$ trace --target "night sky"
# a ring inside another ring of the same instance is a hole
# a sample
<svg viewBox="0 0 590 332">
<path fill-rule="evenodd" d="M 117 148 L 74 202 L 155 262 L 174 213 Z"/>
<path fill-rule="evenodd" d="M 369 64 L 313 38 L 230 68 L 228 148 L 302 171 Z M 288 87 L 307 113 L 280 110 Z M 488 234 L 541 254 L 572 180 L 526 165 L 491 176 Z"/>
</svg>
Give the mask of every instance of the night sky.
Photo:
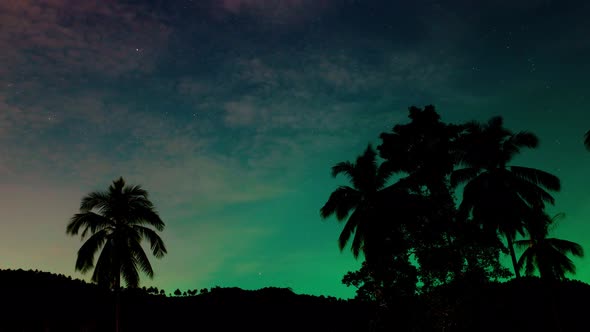
<svg viewBox="0 0 590 332">
<path fill-rule="evenodd" d="M 83 0 L 20 0 L 0 2 L 0 268 L 36 269 L 90 279 L 73 269 L 81 238 L 65 236 L 65 227 L 86 192 L 105 189 L 119 176 L 146 189 L 167 226 L 162 235 L 170 253 L 160 261 L 150 256 L 156 273 L 153 281 L 142 277 L 142 284 L 172 291 L 216 286 L 255 289 L 267 286 L 292 287 L 295 292 L 350 297 L 355 291 L 341 284 L 342 275 L 361 266 L 348 249 L 341 253 L 336 245 L 341 226 L 333 219 L 322 221 L 318 212 L 333 190 L 347 179 L 330 177 L 330 167 L 337 162 L 356 159 L 369 142 L 379 145 L 378 135 L 407 120 L 407 107 L 435 104 L 444 121 L 455 123 L 503 115 L 507 128 L 536 132 L 541 142 L 539 149 L 524 152 L 513 164 L 539 168 L 560 176 L 563 186 L 550 213 L 565 212 L 567 216 L 555 230 L 554 235 L 581 243 L 590 253 L 590 153 L 583 148 L 583 135 L 590 127 L 590 1 L 517 0 L 446 1 L 342 0 Z M 587 260 L 577 260 L 577 279 L 590 283 L 590 265 Z"/>
</svg>

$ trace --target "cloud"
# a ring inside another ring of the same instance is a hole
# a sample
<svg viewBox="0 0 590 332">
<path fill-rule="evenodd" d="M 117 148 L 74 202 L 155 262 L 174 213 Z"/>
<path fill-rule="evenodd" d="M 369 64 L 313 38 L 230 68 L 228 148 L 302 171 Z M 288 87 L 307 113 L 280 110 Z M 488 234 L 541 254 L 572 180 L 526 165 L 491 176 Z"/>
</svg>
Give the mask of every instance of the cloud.
<svg viewBox="0 0 590 332">
<path fill-rule="evenodd" d="M 254 124 L 257 117 L 260 112 L 252 102 L 247 100 L 243 100 L 241 101 L 232 101 L 225 103 L 224 107 L 225 113 L 225 123 L 230 126 L 246 126 Z"/>
<path fill-rule="evenodd" d="M 4 65 L 3 73 L 12 73 L 11 77 L 18 77 L 24 73 L 49 77 L 53 75 L 68 76 L 73 71 L 105 75 L 113 77 L 132 72 L 151 72 L 162 48 L 166 45 L 171 30 L 157 17 L 140 7 L 124 5 L 115 1 L 100 1 L 96 0 L 80 1 L 58 0 L 20 0 L 0 2 L 0 21 L 4 23 L 0 33 L 0 47 L 3 51 L 0 60 Z"/>
<path fill-rule="evenodd" d="M 24 135 L 29 132 L 51 125 L 51 115 L 46 113 L 44 114 L 36 109 L 26 109 L 12 104 L 7 101 L 7 96 L 0 94 L 0 140 L 9 135 Z"/>
<path fill-rule="evenodd" d="M 332 1 L 328 0 L 220 0 L 218 3 L 219 8 L 233 14 L 249 14 L 280 24 L 284 24 L 298 22 L 315 17 L 319 13 L 329 7 Z"/>
<path fill-rule="evenodd" d="M 221 138 L 211 129 L 212 123 L 205 117 L 191 117 L 187 120 L 158 112 L 154 113 L 142 112 L 107 100 L 111 98 L 108 94 L 87 91 L 83 94 L 52 97 L 43 100 L 39 103 L 24 107 L 6 103 L 0 97 L 0 107 L 7 109 L 0 113 L 0 142 L 4 143 L 3 157 L 0 161 L 0 169 L 4 170 L 0 178 L 10 176 L 28 183 L 47 177 L 63 178 L 82 187 L 100 189 L 119 175 L 144 184 L 166 198 L 165 203 L 171 208 L 188 206 L 205 211 L 209 211 L 239 203 L 255 202 L 284 194 L 287 190 L 280 181 L 270 181 L 264 172 L 250 168 L 237 157 L 215 149 L 214 144 Z M 45 112 L 37 111 L 50 104 L 62 104 L 62 108 L 54 120 L 47 120 Z M 13 145 L 14 140 L 20 140 L 18 145 Z"/>
</svg>

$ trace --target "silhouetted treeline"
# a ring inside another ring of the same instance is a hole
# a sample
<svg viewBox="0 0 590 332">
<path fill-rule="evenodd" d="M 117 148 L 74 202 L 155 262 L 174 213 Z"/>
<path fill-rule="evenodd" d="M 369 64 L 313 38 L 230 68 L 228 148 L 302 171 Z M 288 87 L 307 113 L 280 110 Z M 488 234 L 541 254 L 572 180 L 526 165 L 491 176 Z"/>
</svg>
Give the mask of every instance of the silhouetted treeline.
<svg viewBox="0 0 590 332">
<path fill-rule="evenodd" d="M 121 320 L 122 331 L 251 331 L 369 331 L 376 307 L 372 302 L 339 299 L 296 294 L 285 288 L 267 288 L 255 291 L 215 287 L 209 292 L 195 296 L 181 297 L 168 297 L 149 294 L 139 289 L 127 290 L 122 293 Z M 590 297 L 590 285 L 572 280 L 549 282 L 527 277 L 502 283 L 457 282 L 438 287 L 428 294 L 400 299 L 391 305 L 407 314 L 391 316 L 396 321 L 390 322 L 395 331 L 586 331 L 585 300 Z M 0 290 L 2 295 L 0 331 L 113 331 L 113 310 L 114 310 L 111 292 L 91 284 L 44 272 L 0 270 Z"/>
<path fill-rule="evenodd" d="M 588 331 L 588 324 L 586 316 L 588 310 L 587 299 L 590 295 L 590 285 L 576 280 L 548 281 L 533 276 L 513 279 L 504 283 L 488 283 L 467 285 L 459 282 L 449 285 L 442 286 L 430 295 L 429 302 L 439 304 L 428 311 L 432 315 L 427 320 L 435 323 L 432 330 L 441 331 L 481 331 L 485 332 L 508 331 Z M 432 297 L 437 297 L 438 301 L 432 302 Z"/>
<path fill-rule="evenodd" d="M 112 307 L 110 300 L 110 293 L 107 289 L 62 275 L 36 271 L 26 271 L 20 270 L 0 270 L 1 317 L 0 322 L 0 331 L 82 331 L 82 328 L 88 328 L 92 331 L 106 331 L 110 322 L 101 321 L 98 317 L 104 317 L 106 312 Z"/>
<path fill-rule="evenodd" d="M 231 288 L 212 287 L 210 291 L 195 296 L 171 297 L 149 294 L 141 289 L 124 289 L 121 295 L 121 331 L 230 331 L 239 330 L 274 331 L 361 331 L 366 327 L 371 305 L 357 301 L 297 294 L 288 289 L 278 288 L 266 288 L 254 291 Z M 0 323 L 0 331 L 112 331 L 114 324 L 114 293 L 104 288 L 78 280 L 43 272 L 16 270 L 0 270 L 0 291 L 2 295 L 2 319 Z"/>
</svg>

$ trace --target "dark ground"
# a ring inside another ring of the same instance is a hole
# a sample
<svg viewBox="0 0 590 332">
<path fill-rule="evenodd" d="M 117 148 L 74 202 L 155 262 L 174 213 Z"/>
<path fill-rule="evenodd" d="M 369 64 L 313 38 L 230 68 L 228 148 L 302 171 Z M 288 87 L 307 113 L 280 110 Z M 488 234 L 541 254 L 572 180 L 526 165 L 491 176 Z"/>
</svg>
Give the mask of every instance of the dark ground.
<svg viewBox="0 0 590 332">
<path fill-rule="evenodd" d="M 369 321 L 374 318 L 375 306 L 355 301 L 295 294 L 288 289 L 268 288 L 250 292 L 237 288 L 216 288 L 206 294 L 184 297 L 169 297 L 146 294 L 140 290 L 122 293 L 121 318 L 122 332 L 137 331 L 319 331 L 326 332 L 369 331 Z M 441 288 L 430 295 L 402 300 L 390 306 L 390 311 L 384 315 L 393 327 L 387 330 L 399 331 L 588 331 L 587 315 L 589 311 L 590 285 L 576 281 L 546 283 L 536 278 L 525 278 L 499 284 L 474 285 L 457 284 Z M 91 284 L 44 272 L 0 270 L 0 292 L 2 300 L 0 331 L 113 331 L 114 298 L 110 292 Z"/>
</svg>

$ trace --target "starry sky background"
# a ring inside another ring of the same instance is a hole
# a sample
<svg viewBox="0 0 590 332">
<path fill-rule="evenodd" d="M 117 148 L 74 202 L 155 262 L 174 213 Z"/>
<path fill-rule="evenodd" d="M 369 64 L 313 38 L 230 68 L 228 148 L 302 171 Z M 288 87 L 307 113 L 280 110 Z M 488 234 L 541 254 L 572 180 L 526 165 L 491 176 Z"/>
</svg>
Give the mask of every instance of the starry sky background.
<svg viewBox="0 0 590 332">
<path fill-rule="evenodd" d="M 81 197 L 92 190 L 104 190 L 118 176 L 146 188 L 168 227 L 162 234 L 170 253 L 162 260 L 152 259 L 156 274 L 154 280 L 142 279 L 142 285 L 164 288 L 168 291 L 221 285 L 255 289 L 267 286 L 292 287 L 295 292 L 350 297 L 355 291 L 340 284 L 344 274 L 361 266 L 348 251 L 339 252 L 336 240 L 342 225 L 333 220 L 321 221 L 318 211 L 338 184 L 346 184 L 346 179 L 330 177 L 330 167 L 338 161 L 353 160 L 371 142 L 378 145 L 378 134 L 407 119 L 407 107 L 434 104 L 446 122 L 485 120 L 494 115 L 503 115 L 509 129 L 534 131 L 541 139 L 541 148 L 523 153 L 514 163 L 546 170 L 561 177 L 563 189 L 552 212 L 565 212 L 567 216 L 559 225 L 554 235 L 578 242 L 590 251 L 590 153 L 583 148 L 582 136 L 590 127 L 589 101 L 590 5 L 587 1 L 513 0 L 386 1 L 322 0 L 103 0 L 21 0 L 0 2 L 0 268 L 36 269 L 89 279 L 73 270 L 80 239 L 64 235 L 67 222 L 78 209 Z M 590 283 L 590 264 L 579 259 L 577 279 Z"/>
</svg>

